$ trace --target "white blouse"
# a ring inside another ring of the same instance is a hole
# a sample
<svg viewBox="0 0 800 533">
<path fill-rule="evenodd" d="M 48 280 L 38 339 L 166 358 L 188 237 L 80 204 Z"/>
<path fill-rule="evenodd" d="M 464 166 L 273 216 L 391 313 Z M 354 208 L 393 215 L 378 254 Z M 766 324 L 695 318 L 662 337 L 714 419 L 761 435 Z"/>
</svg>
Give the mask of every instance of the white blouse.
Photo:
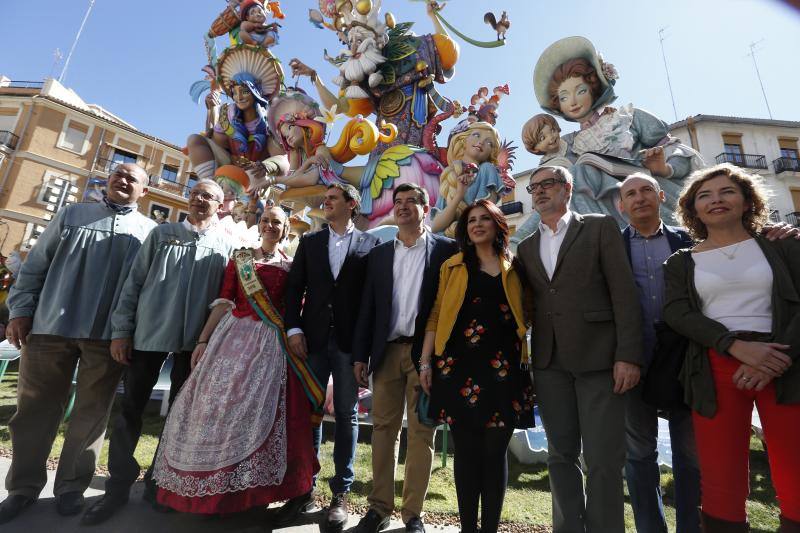
<svg viewBox="0 0 800 533">
<path fill-rule="evenodd" d="M 701 301 L 703 314 L 723 324 L 731 331 L 745 331 L 772 332 L 772 294 L 773 274 L 770 266 L 757 242 L 753 238 L 730 246 L 702 252 L 692 252 L 695 265 L 695 286 Z"/>
</svg>

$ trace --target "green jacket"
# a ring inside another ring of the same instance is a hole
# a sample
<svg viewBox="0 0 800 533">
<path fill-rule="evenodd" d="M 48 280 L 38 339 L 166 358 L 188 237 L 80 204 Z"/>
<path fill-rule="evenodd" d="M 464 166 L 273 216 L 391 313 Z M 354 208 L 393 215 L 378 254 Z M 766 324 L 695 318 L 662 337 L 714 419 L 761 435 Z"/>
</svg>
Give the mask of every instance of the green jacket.
<svg viewBox="0 0 800 533">
<path fill-rule="evenodd" d="M 664 269 L 666 288 L 664 319 L 675 330 L 690 340 L 680 377 L 684 386 L 686 403 L 701 415 L 709 418 L 715 415 L 717 408 L 715 388 L 707 349 L 711 348 L 723 355 L 734 341 L 733 334 L 722 324 L 703 315 L 699 297 L 694 284 L 694 263 L 690 249 L 683 249 L 675 253 L 665 262 Z M 787 352 L 794 362 L 784 374 L 775 380 L 777 402 L 783 404 L 800 403 L 800 321 L 800 243 L 792 238 L 773 242 L 757 235 L 756 239 L 773 271 L 772 302 L 773 325 L 772 331 L 775 342 L 792 346 Z"/>
</svg>

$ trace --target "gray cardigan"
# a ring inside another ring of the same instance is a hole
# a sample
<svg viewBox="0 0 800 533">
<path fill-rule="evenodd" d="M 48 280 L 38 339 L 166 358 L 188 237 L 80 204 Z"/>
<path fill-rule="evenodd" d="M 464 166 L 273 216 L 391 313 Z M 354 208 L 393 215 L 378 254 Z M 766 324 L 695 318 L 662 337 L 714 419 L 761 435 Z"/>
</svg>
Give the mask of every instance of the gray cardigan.
<svg viewBox="0 0 800 533">
<path fill-rule="evenodd" d="M 694 284 L 694 263 L 690 249 L 683 249 L 672 255 L 665 263 L 666 296 L 664 311 L 665 321 L 675 330 L 690 340 L 680 378 L 684 386 L 686 403 L 704 417 L 714 417 L 717 408 L 715 388 L 707 351 L 710 347 L 721 354 L 727 354 L 727 350 L 735 339 L 732 333 L 722 324 L 702 314 L 700 300 Z M 772 331 L 775 342 L 792 346 L 787 353 L 795 361 L 784 374 L 775 380 L 777 402 L 783 404 L 800 403 L 800 321 L 800 243 L 792 238 L 773 242 L 757 235 L 756 239 L 773 271 L 772 304 L 773 322 Z"/>
</svg>

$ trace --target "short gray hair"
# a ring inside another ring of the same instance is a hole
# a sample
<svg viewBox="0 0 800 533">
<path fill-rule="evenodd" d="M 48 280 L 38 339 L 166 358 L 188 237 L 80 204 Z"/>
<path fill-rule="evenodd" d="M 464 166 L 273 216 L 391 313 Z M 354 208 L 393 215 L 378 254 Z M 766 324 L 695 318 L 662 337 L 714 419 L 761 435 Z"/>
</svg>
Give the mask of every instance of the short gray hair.
<svg viewBox="0 0 800 533">
<path fill-rule="evenodd" d="M 217 182 L 212 179 L 208 178 L 204 178 L 199 180 L 198 180 L 192 188 L 192 190 L 196 189 L 200 185 L 206 185 L 213 189 L 217 195 L 217 201 L 221 203 L 224 201 L 224 192 L 221 186 Z"/>
<path fill-rule="evenodd" d="M 656 192 L 661 192 L 661 187 L 657 180 L 650 175 L 646 174 L 643 172 L 635 172 L 635 173 L 628 175 L 623 181 L 619 182 L 618 187 L 621 190 L 624 185 L 630 180 L 635 179 L 642 179 L 651 183 L 653 186 Z"/>
<path fill-rule="evenodd" d="M 571 185 L 573 184 L 573 177 L 569 170 L 566 167 L 554 165 L 543 165 L 534 169 L 530 175 L 529 180 L 533 178 L 535 174 L 543 170 L 549 170 L 557 176 L 562 179 L 567 183 Z"/>
</svg>

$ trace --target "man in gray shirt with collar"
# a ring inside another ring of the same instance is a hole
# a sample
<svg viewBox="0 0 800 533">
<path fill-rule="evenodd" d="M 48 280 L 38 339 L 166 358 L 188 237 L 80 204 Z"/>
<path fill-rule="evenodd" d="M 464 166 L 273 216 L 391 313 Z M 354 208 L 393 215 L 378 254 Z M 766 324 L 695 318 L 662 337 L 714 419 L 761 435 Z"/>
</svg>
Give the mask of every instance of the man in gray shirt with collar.
<svg viewBox="0 0 800 533">
<path fill-rule="evenodd" d="M 85 513 L 80 523 L 92 526 L 105 521 L 127 502 L 131 487 L 139 475 L 141 469 L 133 456 L 141 433 L 143 413 L 159 375 L 161 367 L 170 352 L 174 357 L 171 378 L 170 404 L 189 374 L 191 355 L 207 317 L 209 305 L 217 297 L 225 269 L 233 247 L 220 227 L 216 214 L 223 200 L 223 190 L 213 180 L 200 180 L 191 191 L 189 198 L 189 215 L 184 222 L 159 225 L 143 244 L 132 267 L 112 316 L 111 356 L 126 367 L 121 410 L 114 421 L 109 446 L 109 478 L 106 482 L 106 494 Z M 145 476 L 145 498 L 155 503 L 155 490 L 148 472 Z"/>
<path fill-rule="evenodd" d="M 78 367 L 75 402 L 60 457 L 54 488 L 58 511 L 62 516 L 80 513 L 84 502 L 83 493 L 91 481 L 100 452 L 114 394 L 123 368 L 109 354 L 111 331 L 110 315 L 117 301 L 124 281 L 139 248 L 156 223 L 136 211 L 138 199 L 146 193 L 148 177 L 142 168 L 133 164 L 121 164 L 109 177 L 104 202 L 67 205 L 59 210 L 29 254 L 9 295 L 10 322 L 5 334 L 11 343 L 22 348 L 17 395 L 17 409 L 9 424 L 14 457 L 5 482 L 10 496 L 0 505 L 0 523 L 8 522 L 37 499 L 47 480 L 46 462 L 67 404 L 72 377 Z"/>
</svg>

